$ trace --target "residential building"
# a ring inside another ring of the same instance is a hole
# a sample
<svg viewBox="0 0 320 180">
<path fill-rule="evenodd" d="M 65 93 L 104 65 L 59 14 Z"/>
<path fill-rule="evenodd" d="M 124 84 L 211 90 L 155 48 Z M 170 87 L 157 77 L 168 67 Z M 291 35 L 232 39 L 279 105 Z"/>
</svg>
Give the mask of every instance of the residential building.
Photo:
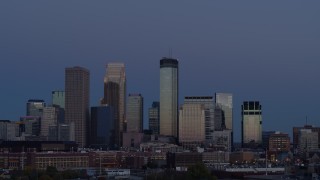
<svg viewBox="0 0 320 180">
<path fill-rule="evenodd" d="M 160 134 L 163 135 L 177 137 L 178 133 L 178 77 L 178 60 L 170 58 L 162 58 L 160 61 Z"/>
<path fill-rule="evenodd" d="M 71 67 L 65 69 L 65 120 L 67 124 L 74 123 L 74 135 L 76 143 L 78 143 L 80 147 L 85 147 L 87 143 L 88 133 L 89 125 L 88 127 L 89 115 L 89 104 L 90 76 L 89 70 L 82 67 Z"/>
</svg>

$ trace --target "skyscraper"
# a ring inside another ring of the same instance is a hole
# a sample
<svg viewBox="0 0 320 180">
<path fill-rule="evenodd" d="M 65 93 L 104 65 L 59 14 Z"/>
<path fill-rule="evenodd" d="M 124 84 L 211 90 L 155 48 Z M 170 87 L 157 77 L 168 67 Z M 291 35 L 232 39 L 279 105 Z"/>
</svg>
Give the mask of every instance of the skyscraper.
<svg viewBox="0 0 320 180">
<path fill-rule="evenodd" d="M 149 108 L 148 116 L 149 114 L 149 130 L 151 130 L 153 134 L 157 134 L 158 135 L 160 131 L 160 127 L 159 120 L 160 120 L 159 118 L 160 112 L 159 107 L 160 109 L 160 103 L 158 102 L 154 102 L 153 101 L 152 106 L 153 107 Z"/>
<path fill-rule="evenodd" d="M 170 58 L 162 58 L 160 61 L 160 134 L 163 135 L 177 137 L 178 133 L 178 60 Z"/>
<path fill-rule="evenodd" d="M 143 97 L 140 95 L 142 94 L 129 94 L 129 96 L 127 102 L 127 111 L 126 115 L 127 123 L 127 127 L 126 131 L 129 132 L 135 132 L 139 133 L 143 132 Z"/>
<path fill-rule="evenodd" d="M 262 113 L 261 106 L 259 102 L 260 101 L 244 101 L 242 107 L 242 145 L 243 147 L 247 147 L 258 146 L 262 144 Z"/>
<path fill-rule="evenodd" d="M 215 96 L 215 104 L 219 106 L 221 109 L 223 113 L 223 119 L 222 119 L 224 126 L 225 124 L 225 129 L 232 130 L 233 130 L 233 98 L 231 93 L 216 93 Z"/>
<path fill-rule="evenodd" d="M 71 124 L 69 123 L 74 123 L 74 131 L 75 141 L 78 143 L 79 147 L 85 147 L 87 140 L 88 136 L 89 106 L 89 89 L 90 81 L 89 77 L 90 75 L 89 70 L 81 67 L 73 67 L 65 69 L 65 119 L 66 123 Z"/>
<path fill-rule="evenodd" d="M 114 126 L 115 132 L 115 144 L 117 147 L 121 147 L 122 143 L 122 134 L 124 130 L 125 121 L 126 92 L 126 82 L 125 65 L 122 63 L 108 63 L 107 66 L 106 70 L 106 74 L 104 78 L 104 97 L 100 103 L 104 105 L 107 104 L 113 107 L 114 112 L 113 113 L 115 122 Z"/>
<path fill-rule="evenodd" d="M 113 109 L 111 106 L 105 105 L 104 106 L 92 107 L 91 108 L 91 115 L 90 136 L 90 145 L 93 147 L 103 146 L 103 147 L 112 149 L 114 145 L 114 126 Z"/>
<path fill-rule="evenodd" d="M 65 92 L 63 91 L 52 91 L 52 105 L 58 105 L 59 107 L 64 109 L 65 107 Z"/>
<path fill-rule="evenodd" d="M 205 138 L 207 143 L 212 143 L 213 139 L 214 123 L 214 101 L 212 96 L 189 96 L 184 98 L 184 104 L 200 104 L 204 106 L 205 112 Z"/>
<path fill-rule="evenodd" d="M 30 101 L 29 99 L 27 103 L 26 114 L 28 116 L 37 116 L 41 117 L 43 112 L 43 109 L 46 105 L 45 101 L 43 100 L 30 99 Z"/>
</svg>

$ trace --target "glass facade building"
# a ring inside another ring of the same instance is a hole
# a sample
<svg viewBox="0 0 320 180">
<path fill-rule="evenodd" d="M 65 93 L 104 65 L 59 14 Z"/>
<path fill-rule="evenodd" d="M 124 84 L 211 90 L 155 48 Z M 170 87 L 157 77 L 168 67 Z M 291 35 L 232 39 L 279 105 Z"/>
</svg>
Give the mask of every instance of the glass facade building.
<svg viewBox="0 0 320 180">
<path fill-rule="evenodd" d="M 85 147 L 87 144 L 88 132 L 89 110 L 89 91 L 90 81 L 89 77 L 90 75 L 89 70 L 81 67 L 73 67 L 65 69 L 65 120 L 67 124 L 74 123 L 74 135 L 69 135 L 75 138 L 76 143 L 81 147 Z"/>
<path fill-rule="evenodd" d="M 114 139 L 115 134 L 114 127 L 114 123 L 113 108 L 110 106 L 104 105 L 106 106 L 91 107 L 91 111 L 90 140 L 89 144 L 92 146 L 96 147 L 100 146 L 107 147 L 112 149 L 113 148 L 115 144 Z"/>
<path fill-rule="evenodd" d="M 59 106 L 59 107 L 64 109 L 65 107 L 65 92 L 63 91 L 52 91 L 52 105 L 55 105 Z"/>
<path fill-rule="evenodd" d="M 258 145 L 262 145 L 262 113 L 261 106 L 259 102 L 260 101 L 244 101 L 242 107 L 242 145 L 243 147 L 247 147 L 252 145 L 256 146 Z"/>
<path fill-rule="evenodd" d="M 160 109 L 160 103 L 158 102 L 154 102 L 153 101 L 152 106 L 153 107 L 149 108 L 148 116 L 149 114 L 149 130 L 153 131 L 152 132 L 152 134 L 159 134 L 160 130 L 160 126 L 159 122 L 160 118 L 159 119 L 160 112 L 159 107 Z"/>
<path fill-rule="evenodd" d="M 231 93 L 216 93 L 215 96 L 215 104 L 219 106 L 221 109 L 223 113 L 223 120 L 222 120 L 225 127 L 225 129 L 232 130 L 233 130 L 233 97 Z"/>
<path fill-rule="evenodd" d="M 160 60 L 160 133 L 161 135 L 177 137 L 178 133 L 178 77 L 178 60 L 170 58 L 164 58 Z"/>
<path fill-rule="evenodd" d="M 114 125 L 115 135 L 115 143 L 117 147 L 121 147 L 122 143 L 122 134 L 124 130 L 126 121 L 125 123 L 126 115 L 125 116 L 126 109 L 125 111 L 126 105 L 126 82 L 125 65 L 122 63 L 108 63 L 106 69 L 106 74 L 104 78 L 104 97 L 101 102 L 102 105 L 109 105 L 113 107 L 113 113 L 115 121 Z"/>
<path fill-rule="evenodd" d="M 127 121 L 127 127 L 126 131 L 129 132 L 136 132 L 138 133 L 143 132 L 143 97 L 140 95 L 142 94 L 129 94 L 129 96 L 127 102 L 127 111 L 126 115 Z"/>
</svg>

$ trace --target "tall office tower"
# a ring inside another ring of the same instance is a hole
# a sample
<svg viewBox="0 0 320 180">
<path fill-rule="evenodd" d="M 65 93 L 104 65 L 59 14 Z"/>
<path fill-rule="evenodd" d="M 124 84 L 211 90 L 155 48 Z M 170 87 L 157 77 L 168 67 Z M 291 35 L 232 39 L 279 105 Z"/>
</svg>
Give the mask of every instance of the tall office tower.
<svg viewBox="0 0 320 180">
<path fill-rule="evenodd" d="M 65 69 L 65 121 L 69 124 L 74 123 L 74 135 L 76 143 L 81 147 L 85 147 L 86 145 L 88 134 L 87 129 L 88 131 L 89 111 L 89 91 L 90 81 L 89 77 L 90 75 L 89 70 L 81 67 L 71 67 Z"/>
<path fill-rule="evenodd" d="M 58 116 L 57 114 L 58 123 L 63 123 L 65 122 L 64 118 L 65 120 L 65 92 L 63 91 L 52 91 L 52 106 L 57 107 L 55 108 L 59 109 Z"/>
<path fill-rule="evenodd" d="M 184 104 L 200 104 L 204 106 L 205 110 L 205 138 L 207 143 L 212 143 L 213 141 L 214 122 L 214 101 L 212 96 L 191 96 L 189 97 L 185 97 L 184 102 Z"/>
<path fill-rule="evenodd" d="M 221 105 L 216 105 L 214 109 L 214 130 L 217 131 L 221 131 L 227 128 L 225 128 L 224 120 L 225 116 L 224 118 L 224 113 L 221 107 L 219 106 Z"/>
<path fill-rule="evenodd" d="M 41 135 L 44 136 L 48 136 L 49 134 L 49 126 L 56 125 L 57 125 L 59 109 L 55 107 L 45 107 L 43 110 L 43 115 L 41 121 Z"/>
<path fill-rule="evenodd" d="M 149 130 L 153 131 L 152 132 L 152 134 L 156 134 L 158 135 L 160 131 L 160 126 L 159 122 L 160 118 L 159 119 L 160 112 L 159 107 L 160 109 L 160 104 L 161 103 L 153 101 L 152 106 L 153 107 L 149 108 L 148 116 L 149 114 Z"/>
<path fill-rule="evenodd" d="M 199 146 L 205 142 L 205 109 L 204 105 L 200 104 L 183 104 L 179 111 L 179 143 L 180 143 L 185 147 L 194 147 Z"/>
<path fill-rule="evenodd" d="M 39 100 L 32 99 L 28 100 L 27 104 L 26 115 L 29 116 L 37 116 L 41 117 L 43 112 L 43 108 L 46 106 L 46 102 L 45 104 L 44 100 Z"/>
<path fill-rule="evenodd" d="M 244 101 L 242 107 L 242 146 L 245 147 L 255 147 L 261 145 L 262 145 L 262 113 L 261 106 L 259 102 L 260 101 Z"/>
<path fill-rule="evenodd" d="M 102 105 L 104 106 L 92 107 L 91 108 L 91 115 L 90 136 L 90 141 L 89 143 L 91 147 L 105 147 L 105 149 L 109 148 L 113 149 L 114 147 L 114 135 L 115 137 L 114 130 L 114 122 L 113 109 L 112 107 L 107 105 Z"/>
<path fill-rule="evenodd" d="M 178 133 L 178 77 L 178 60 L 170 58 L 162 58 L 160 61 L 160 133 L 161 135 L 177 137 Z"/>
<path fill-rule="evenodd" d="M 23 134 L 27 136 L 39 136 L 40 134 L 41 127 L 40 124 L 41 117 L 37 116 L 23 116 L 25 117 L 20 117 L 19 134 L 19 136 L 23 136 Z"/>
<path fill-rule="evenodd" d="M 127 111 L 126 115 L 127 123 L 127 127 L 126 131 L 129 132 L 135 132 L 139 133 L 143 132 L 143 97 L 140 95 L 142 94 L 129 94 L 129 96 L 127 100 Z"/>
<path fill-rule="evenodd" d="M 115 144 L 117 147 L 121 147 L 122 143 L 122 135 L 125 125 L 125 120 L 126 92 L 126 82 L 125 65 L 122 63 L 108 63 L 107 66 L 106 70 L 106 74 L 104 78 L 104 97 L 101 102 L 102 105 L 109 105 L 113 107 L 114 113 L 113 111 L 115 122 L 115 128 L 114 126 L 115 132 Z"/>
<path fill-rule="evenodd" d="M 223 121 L 226 129 L 231 130 L 233 130 L 233 98 L 231 93 L 216 93 L 215 96 L 215 104 L 222 108 L 223 114 Z"/>
<path fill-rule="evenodd" d="M 17 136 L 19 135 L 18 129 L 19 131 L 19 124 L 14 121 L 4 120 L 0 120 L 0 140 L 9 141 L 13 141 L 17 140 Z"/>
<path fill-rule="evenodd" d="M 60 91 L 56 90 L 58 91 L 52 91 L 52 105 L 56 105 L 59 106 L 59 107 L 64 109 L 65 107 L 65 93 L 64 91 Z"/>
</svg>

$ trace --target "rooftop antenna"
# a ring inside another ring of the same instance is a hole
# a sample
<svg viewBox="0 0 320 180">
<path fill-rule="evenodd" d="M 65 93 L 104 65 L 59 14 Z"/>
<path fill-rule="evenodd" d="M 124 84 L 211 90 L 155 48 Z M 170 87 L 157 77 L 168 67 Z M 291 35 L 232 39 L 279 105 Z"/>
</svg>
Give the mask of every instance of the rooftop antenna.
<svg viewBox="0 0 320 180">
<path fill-rule="evenodd" d="M 306 115 L 306 125 L 308 125 L 308 117 Z"/>
</svg>

